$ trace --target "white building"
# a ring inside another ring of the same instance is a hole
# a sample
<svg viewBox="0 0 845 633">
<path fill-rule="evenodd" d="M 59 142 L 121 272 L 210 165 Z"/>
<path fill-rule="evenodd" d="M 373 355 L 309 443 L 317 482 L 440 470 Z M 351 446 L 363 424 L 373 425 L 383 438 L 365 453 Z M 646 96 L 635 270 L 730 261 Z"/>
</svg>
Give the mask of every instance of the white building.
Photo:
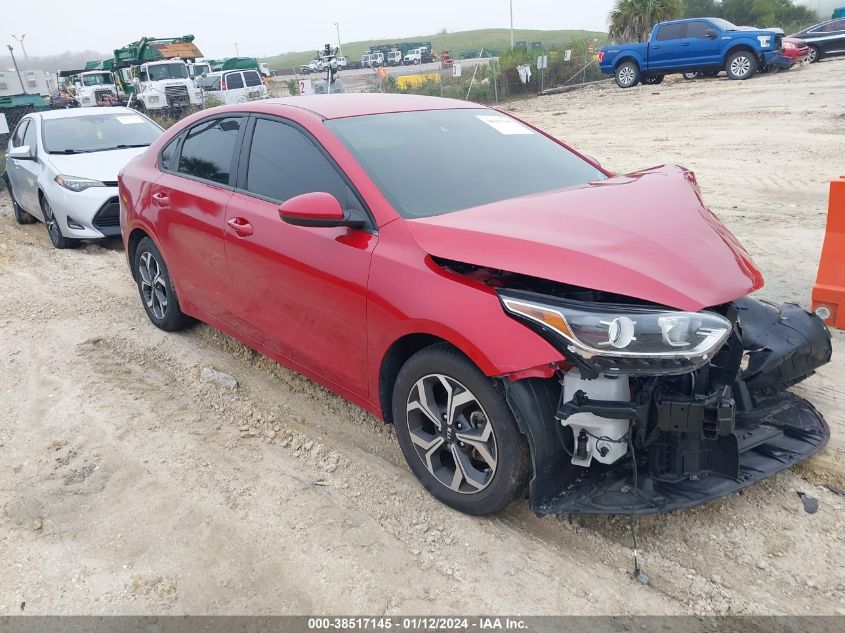
<svg viewBox="0 0 845 633">
<path fill-rule="evenodd" d="M 845 6 L 845 0 L 796 0 L 796 4 L 802 5 L 813 11 L 823 20 L 829 19 L 832 15 L 835 8 L 841 7 Z"/>
<path fill-rule="evenodd" d="M 20 80 L 17 71 L 13 70 L 0 71 L 0 97 L 23 94 L 23 93 L 34 94 L 38 94 L 46 97 L 51 94 L 51 89 L 52 79 L 44 70 L 24 70 L 20 71 Z M 21 84 L 21 78 L 24 85 Z"/>
</svg>

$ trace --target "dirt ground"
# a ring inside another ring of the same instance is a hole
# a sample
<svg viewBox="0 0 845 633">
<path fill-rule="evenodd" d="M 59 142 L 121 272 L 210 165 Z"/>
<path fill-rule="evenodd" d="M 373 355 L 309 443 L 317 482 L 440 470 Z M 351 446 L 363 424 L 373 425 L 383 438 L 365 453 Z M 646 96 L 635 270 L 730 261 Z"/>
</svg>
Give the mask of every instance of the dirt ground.
<svg viewBox="0 0 845 633">
<path fill-rule="evenodd" d="M 200 324 L 181 334 L 165 334 L 147 322 L 118 242 L 60 252 L 51 248 L 43 225 L 17 226 L 4 192 L 0 196 L 0 562 L 0 613 L 79 614 L 436 614 L 845 614 L 845 500 L 823 486 L 845 486 L 845 359 L 842 355 L 797 389 L 826 415 L 834 434 L 828 447 L 813 460 L 731 497 L 695 509 L 638 520 L 641 564 L 652 580 L 646 587 L 631 579 L 632 559 L 626 518 L 537 518 L 522 501 L 495 518 L 475 519 L 455 513 L 426 495 L 406 468 L 391 429 L 310 382 Z M 747 246 L 768 280 L 760 297 L 808 303 L 824 231 L 828 180 L 845 172 L 845 59 L 742 82 L 723 80 L 676 81 L 624 91 L 611 86 L 517 102 L 510 108 L 620 172 L 670 162 L 693 168 L 712 208 Z M 225 390 L 200 380 L 204 366 L 233 374 L 239 387 Z M 805 513 L 797 491 L 819 498 L 818 513 Z M 841 351 L 845 336 L 834 333 L 835 352 Z"/>
</svg>

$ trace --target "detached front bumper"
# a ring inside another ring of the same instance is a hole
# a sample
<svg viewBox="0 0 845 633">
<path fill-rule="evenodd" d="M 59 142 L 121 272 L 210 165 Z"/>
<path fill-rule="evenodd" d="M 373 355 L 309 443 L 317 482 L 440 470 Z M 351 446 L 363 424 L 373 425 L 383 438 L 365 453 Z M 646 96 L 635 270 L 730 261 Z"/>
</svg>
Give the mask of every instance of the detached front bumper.
<svg viewBox="0 0 845 633">
<path fill-rule="evenodd" d="M 631 402 L 593 401 L 583 397 L 564 402 L 559 387 L 549 380 L 529 379 L 506 384 L 508 401 L 532 450 L 534 474 L 531 484 L 531 506 L 537 514 L 645 514 L 671 511 L 704 503 L 738 491 L 791 466 L 820 451 L 829 439 L 830 429 L 820 413 L 811 404 L 786 390 L 831 359 L 830 334 L 817 317 L 792 304 L 777 308 L 748 298 L 733 302 L 738 332 L 709 365 L 697 372 L 689 392 L 678 388 L 677 378 L 658 376 L 643 380 Z M 626 456 L 610 465 L 595 462 L 588 468 L 572 465 L 573 434 L 559 422 L 583 411 L 610 418 L 632 420 Z"/>
</svg>

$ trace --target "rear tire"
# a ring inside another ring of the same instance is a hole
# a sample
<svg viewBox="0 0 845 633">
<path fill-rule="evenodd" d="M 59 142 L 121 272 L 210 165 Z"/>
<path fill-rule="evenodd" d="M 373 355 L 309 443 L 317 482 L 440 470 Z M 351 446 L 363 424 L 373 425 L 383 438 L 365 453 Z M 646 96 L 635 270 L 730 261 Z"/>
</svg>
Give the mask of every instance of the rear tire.
<svg viewBox="0 0 845 633">
<path fill-rule="evenodd" d="M 685 80 L 693 80 L 698 78 L 701 76 L 701 72 L 686 72 L 681 74 Z"/>
<path fill-rule="evenodd" d="M 618 86 L 624 89 L 634 87 L 640 80 L 640 71 L 638 65 L 631 61 L 626 61 L 619 65 L 615 72 L 615 80 Z"/>
<path fill-rule="evenodd" d="M 529 478 L 530 456 L 527 444 L 501 391 L 465 355 L 445 344 L 437 344 L 419 351 L 406 362 L 398 374 L 393 391 L 393 420 L 399 445 L 411 470 L 426 490 L 441 502 L 463 513 L 479 516 L 500 512 L 523 493 Z"/>
<path fill-rule="evenodd" d="M 167 267 L 163 257 L 154 242 L 146 236 L 138 244 L 132 258 L 134 272 L 143 306 L 151 322 L 157 327 L 165 331 L 175 331 L 183 329 L 191 323 L 191 319 L 181 311 L 180 304 Z"/>
<path fill-rule="evenodd" d="M 11 201 L 15 220 L 17 223 L 22 225 L 36 223 L 36 218 L 23 209 L 17 202 L 12 189 L 10 180 L 6 179 L 7 188 Z"/>
<path fill-rule="evenodd" d="M 725 70 L 729 78 L 735 80 L 746 80 L 752 77 L 758 71 L 758 61 L 755 54 L 746 50 L 739 50 L 729 55 L 726 61 Z"/>
</svg>

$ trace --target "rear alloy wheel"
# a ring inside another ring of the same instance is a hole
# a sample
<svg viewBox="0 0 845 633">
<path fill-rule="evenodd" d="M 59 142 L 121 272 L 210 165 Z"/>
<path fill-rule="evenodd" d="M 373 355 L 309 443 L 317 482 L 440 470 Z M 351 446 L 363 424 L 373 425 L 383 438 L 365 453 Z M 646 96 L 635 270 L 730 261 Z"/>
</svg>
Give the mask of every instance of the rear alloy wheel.
<svg viewBox="0 0 845 633">
<path fill-rule="evenodd" d="M 818 61 L 821 57 L 820 50 L 816 47 L 811 45 L 808 50 L 807 61 L 809 63 L 814 63 Z"/>
<path fill-rule="evenodd" d="M 136 249 L 134 259 L 134 268 L 140 296 L 146 312 L 149 318 L 156 327 L 166 331 L 175 331 L 185 328 L 192 320 L 182 312 L 179 303 L 176 293 L 170 278 L 168 269 L 160 252 L 152 240 L 146 237 L 141 240 Z"/>
<path fill-rule="evenodd" d="M 521 494 L 528 480 L 529 455 L 527 445 L 503 396 L 480 370 L 459 352 L 445 345 L 435 345 L 416 353 L 402 368 L 394 386 L 393 417 L 398 441 L 410 468 L 422 484 L 435 498 L 462 512 L 473 515 L 485 515 L 501 511 Z"/>
<path fill-rule="evenodd" d="M 736 80 L 744 80 L 753 76 L 758 71 L 758 61 L 755 54 L 745 50 L 740 50 L 730 55 L 727 60 L 725 69 L 729 78 Z"/>
<path fill-rule="evenodd" d="M 42 211 L 44 216 L 44 220 L 51 242 L 56 249 L 67 249 L 76 248 L 79 244 L 79 240 L 64 237 L 61 231 L 61 228 L 54 214 L 51 206 L 46 197 L 41 197 L 41 203 Z"/>
<path fill-rule="evenodd" d="M 11 188 L 11 184 L 7 179 L 8 192 L 11 199 L 14 217 L 16 222 L 19 224 L 33 224 L 37 219 L 23 209 L 18 203 Z"/>
<path fill-rule="evenodd" d="M 615 74 L 615 81 L 620 88 L 629 88 L 634 86 L 640 81 L 640 73 L 639 68 L 634 62 L 626 61 L 617 68 Z"/>
</svg>

